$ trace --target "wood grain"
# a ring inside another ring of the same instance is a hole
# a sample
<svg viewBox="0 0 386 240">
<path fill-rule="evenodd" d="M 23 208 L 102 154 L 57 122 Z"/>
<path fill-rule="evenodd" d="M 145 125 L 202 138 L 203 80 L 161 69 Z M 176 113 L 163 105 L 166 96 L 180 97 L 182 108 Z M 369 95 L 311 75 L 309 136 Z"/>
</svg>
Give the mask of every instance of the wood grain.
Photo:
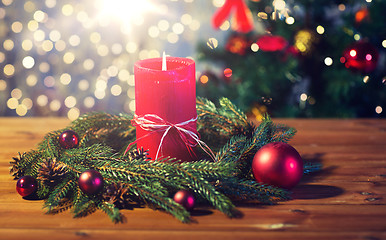
<svg viewBox="0 0 386 240">
<path fill-rule="evenodd" d="M 386 119 L 274 119 L 275 122 L 295 127 L 298 131 L 291 143 L 300 153 L 305 160 L 323 162 L 324 170 L 317 174 L 303 177 L 302 182 L 293 189 L 292 200 L 269 206 L 256 203 L 236 203 L 243 213 L 243 217 L 231 220 L 221 213 L 205 206 L 198 206 L 192 214 L 195 222 L 191 224 L 182 224 L 166 213 L 145 208 L 122 211 L 126 218 L 124 224 L 112 224 L 105 214 L 98 212 L 88 217 L 80 219 L 73 219 L 71 213 L 67 212 L 57 215 L 47 215 L 42 208 L 42 201 L 29 201 L 22 198 L 15 192 L 15 182 L 9 174 L 9 161 L 20 152 L 28 151 L 35 148 L 47 132 L 65 127 L 70 121 L 60 118 L 0 118 L 0 239 L 166 239 L 346 239 L 386 239 Z"/>
</svg>

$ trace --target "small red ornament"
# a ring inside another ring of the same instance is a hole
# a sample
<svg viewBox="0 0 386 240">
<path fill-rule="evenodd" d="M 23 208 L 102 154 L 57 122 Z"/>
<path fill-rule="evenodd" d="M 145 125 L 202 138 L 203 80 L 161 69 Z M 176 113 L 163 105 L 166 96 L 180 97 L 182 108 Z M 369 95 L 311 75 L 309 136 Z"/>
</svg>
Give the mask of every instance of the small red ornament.
<svg viewBox="0 0 386 240">
<path fill-rule="evenodd" d="M 37 181 L 31 176 L 27 176 L 24 176 L 17 180 L 16 189 L 19 194 L 23 197 L 29 196 L 30 195 L 36 191 L 37 187 Z"/>
<path fill-rule="evenodd" d="M 280 36 L 266 35 L 261 37 L 256 41 L 256 43 L 259 47 L 260 50 L 268 52 L 280 51 L 285 49 L 286 46 L 287 48 L 288 43 L 286 39 Z"/>
<path fill-rule="evenodd" d="M 190 192 L 186 190 L 181 190 L 176 193 L 175 192 L 174 198 L 173 198 L 175 202 L 179 203 L 181 205 L 186 209 L 188 210 L 188 211 L 193 209 L 195 204 L 195 200 L 193 194 Z"/>
<path fill-rule="evenodd" d="M 345 64 L 345 67 L 349 69 L 354 71 L 358 71 L 364 73 L 370 73 L 376 68 L 378 60 L 379 54 L 377 49 L 370 43 L 362 41 L 360 41 L 353 44 L 344 50 L 343 55 L 341 62 Z"/>
<path fill-rule="evenodd" d="M 301 157 L 294 147 L 288 144 L 281 142 L 273 142 L 265 145 L 258 151 L 254 157 L 252 164 L 252 170 L 256 181 L 282 188 L 289 189 L 293 188 L 300 180 L 303 174 L 303 162 Z"/>
<path fill-rule="evenodd" d="M 87 194 L 90 195 L 97 193 L 102 190 L 104 185 L 104 181 L 102 176 L 98 171 L 91 169 L 82 173 L 79 178 L 78 181 L 79 186 L 82 191 Z"/>
<path fill-rule="evenodd" d="M 79 138 L 76 132 L 75 132 L 71 130 L 67 130 L 63 132 L 62 132 L 60 136 L 59 137 L 59 142 L 62 148 L 69 149 L 77 147 L 79 143 Z"/>
</svg>

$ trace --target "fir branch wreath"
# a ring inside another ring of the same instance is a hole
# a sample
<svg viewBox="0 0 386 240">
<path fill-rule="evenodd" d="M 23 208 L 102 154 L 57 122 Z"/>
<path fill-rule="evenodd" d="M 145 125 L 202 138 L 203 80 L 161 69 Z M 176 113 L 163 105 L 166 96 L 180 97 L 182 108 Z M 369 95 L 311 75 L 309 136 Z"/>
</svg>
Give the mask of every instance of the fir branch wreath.
<svg viewBox="0 0 386 240">
<path fill-rule="evenodd" d="M 267 115 L 258 126 L 247 120 L 246 115 L 227 99 L 222 97 L 219 108 L 212 102 L 203 98 L 197 98 L 197 127 L 202 139 L 217 154 L 214 161 L 205 156 L 200 160 L 192 162 L 180 162 L 174 159 L 163 159 L 149 162 L 146 149 L 132 149 L 124 155 L 128 143 L 135 141 L 135 127 L 131 125 L 132 116 L 123 114 L 114 115 L 94 112 L 83 115 L 73 122 L 66 128 L 48 133 L 39 144 L 37 150 L 32 150 L 13 158 L 11 172 L 15 180 L 27 175 L 36 178 L 38 187 L 34 197 L 44 200 L 44 206 L 49 214 L 56 214 L 71 209 L 74 217 L 84 217 L 99 209 L 106 213 L 114 223 L 123 222 L 123 216 L 118 209 L 129 209 L 144 205 L 167 212 L 182 222 L 186 223 L 191 221 L 190 213 L 181 205 L 175 202 L 171 197 L 177 190 L 186 189 L 192 192 L 197 200 L 211 205 L 229 217 L 235 217 L 239 213 L 232 201 L 239 200 L 251 200 L 270 204 L 290 199 L 290 194 L 287 190 L 256 182 L 251 172 L 252 158 L 262 146 L 271 142 L 287 142 L 297 133 L 295 129 L 282 124 L 275 124 Z M 78 184 L 80 173 L 93 168 L 102 175 L 105 183 L 102 191 L 90 195 L 82 192 Z M 66 130 L 75 131 L 79 136 L 79 147 L 70 149 L 63 149 L 58 142 L 59 135 Z M 320 165 L 304 162 L 304 174 L 320 170 Z"/>
</svg>

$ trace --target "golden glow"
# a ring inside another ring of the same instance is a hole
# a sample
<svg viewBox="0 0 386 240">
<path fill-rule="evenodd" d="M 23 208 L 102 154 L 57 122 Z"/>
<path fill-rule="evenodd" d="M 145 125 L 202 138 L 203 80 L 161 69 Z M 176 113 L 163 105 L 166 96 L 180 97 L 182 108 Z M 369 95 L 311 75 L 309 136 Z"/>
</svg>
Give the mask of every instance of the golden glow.
<svg viewBox="0 0 386 240">
<path fill-rule="evenodd" d="M 122 92 L 122 88 L 118 85 L 113 85 L 111 88 L 111 94 L 115 96 L 119 96 Z"/>
<path fill-rule="evenodd" d="M 35 9 L 35 4 L 33 2 L 29 1 L 27 1 L 24 5 L 24 10 L 27 12 L 33 12 Z"/>
<path fill-rule="evenodd" d="M 31 109 L 33 105 L 33 101 L 29 98 L 26 98 L 22 100 L 22 105 L 27 106 L 25 107 L 29 110 Z"/>
<path fill-rule="evenodd" d="M 377 106 L 375 109 L 375 110 L 377 114 L 381 114 L 383 110 L 381 106 Z"/>
<path fill-rule="evenodd" d="M 324 60 L 325 65 L 330 66 L 333 64 L 333 61 L 331 57 L 326 57 Z"/>
<path fill-rule="evenodd" d="M 38 96 L 36 101 L 39 106 L 46 106 L 48 103 L 48 97 L 45 95 L 42 95 Z"/>
<path fill-rule="evenodd" d="M 39 10 L 35 12 L 33 18 L 34 16 L 34 20 L 36 20 L 38 22 L 45 22 L 47 18 L 46 12 L 45 14 L 43 11 Z"/>
<path fill-rule="evenodd" d="M 22 61 L 23 66 L 27 69 L 31 69 L 35 64 L 35 62 L 34 58 L 30 56 L 26 56 Z"/>
<path fill-rule="evenodd" d="M 182 14 L 181 21 L 184 25 L 189 25 L 192 21 L 192 16 L 188 14 L 184 14 L 183 16 Z"/>
<path fill-rule="evenodd" d="M 2 80 L 0 80 L 0 91 L 4 91 L 7 87 L 7 85 L 6 81 Z"/>
<path fill-rule="evenodd" d="M 11 93 L 11 97 L 16 99 L 19 100 L 22 96 L 22 91 L 20 89 L 16 88 L 12 90 Z"/>
<path fill-rule="evenodd" d="M 76 120 L 80 115 L 80 110 L 77 108 L 73 108 L 69 110 L 67 116 L 71 121 Z"/>
<path fill-rule="evenodd" d="M 75 59 L 75 55 L 71 52 L 66 52 L 63 57 L 63 59 L 64 63 L 68 64 L 72 64 L 73 63 Z"/>
<path fill-rule="evenodd" d="M 37 30 L 39 25 L 37 21 L 33 20 L 32 20 L 30 21 L 29 21 L 27 26 L 30 31 L 35 31 Z"/>
<path fill-rule="evenodd" d="M 63 73 L 60 77 L 60 82 L 64 85 L 68 85 L 70 83 L 72 79 L 71 80 L 71 75 L 67 73 Z"/>
<path fill-rule="evenodd" d="M 28 39 L 24 40 L 23 39 L 22 46 L 23 50 L 26 51 L 30 51 L 32 49 L 33 45 L 32 41 Z"/>
<path fill-rule="evenodd" d="M 62 11 L 63 15 L 68 16 L 72 15 L 74 11 L 74 10 L 73 6 L 69 4 L 65 4 L 64 6 L 63 4 Z"/>
<path fill-rule="evenodd" d="M 13 23 L 11 27 L 13 32 L 18 33 L 20 33 L 22 31 L 23 27 L 22 23 L 18 21 L 17 21 Z"/>
<path fill-rule="evenodd" d="M 9 99 L 8 99 L 7 103 L 7 107 L 11 109 L 16 109 L 18 105 L 18 100 L 15 98 L 11 98 Z"/>
<path fill-rule="evenodd" d="M 27 107 L 25 105 L 21 104 L 22 105 L 18 105 L 16 108 L 16 113 L 20 116 L 25 116 L 27 113 Z"/>
<path fill-rule="evenodd" d="M 49 104 L 49 108 L 53 111 L 57 111 L 61 108 L 61 104 L 59 100 L 54 100 Z"/>
<path fill-rule="evenodd" d="M 93 69 L 95 64 L 93 60 L 91 59 L 87 59 L 83 62 L 83 66 L 85 70 L 91 70 Z"/>
<path fill-rule="evenodd" d="M 5 64 L 3 71 L 5 75 L 10 77 L 14 75 L 15 71 L 15 67 L 13 65 L 9 64 L 7 64 L 6 66 Z"/>
<path fill-rule="evenodd" d="M 94 98 L 89 96 L 90 97 L 86 97 L 84 100 L 84 106 L 88 108 L 92 108 L 95 104 L 95 102 Z"/>
<path fill-rule="evenodd" d="M 3 42 L 3 46 L 5 50 L 10 51 L 14 48 L 14 43 L 11 39 L 7 39 Z"/>
<path fill-rule="evenodd" d="M 257 52 L 259 49 L 259 47 L 257 43 L 253 43 L 252 45 L 251 43 L 251 49 L 253 52 Z"/>
<path fill-rule="evenodd" d="M 207 42 L 207 46 L 212 49 L 214 49 L 218 47 L 218 40 L 215 38 L 209 38 Z"/>
<path fill-rule="evenodd" d="M 218 7 L 220 7 L 224 5 L 225 1 L 226 0 L 212 0 L 212 2 L 213 6 Z"/>
<path fill-rule="evenodd" d="M 134 24 L 140 24 L 145 20 L 143 15 L 147 12 L 156 12 L 158 8 L 146 0 L 99 0 L 95 2 L 97 7 L 100 11 L 100 19 L 108 20 L 115 19 L 121 21 L 125 26 L 128 30 Z"/>
<path fill-rule="evenodd" d="M 85 91 L 89 88 L 89 84 L 87 80 L 83 79 L 84 80 L 79 81 L 78 86 L 79 89 L 83 91 Z"/>
<path fill-rule="evenodd" d="M 42 49 L 46 52 L 48 52 L 52 50 L 53 48 L 53 43 L 49 40 L 44 40 L 42 44 Z"/>
<path fill-rule="evenodd" d="M 75 97 L 74 96 L 70 96 L 66 98 L 64 102 L 65 106 L 69 108 L 73 108 L 75 106 L 77 102 Z"/>
<path fill-rule="evenodd" d="M 308 97 L 307 94 L 303 93 L 300 95 L 300 100 L 302 101 L 306 101 Z"/>
<path fill-rule="evenodd" d="M 32 86 L 31 87 L 36 85 L 38 80 L 36 76 L 37 75 L 29 75 L 26 79 L 26 83 L 28 86 Z"/>
<path fill-rule="evenodd" d="M 274 7 L 278 10 L 280 11 L 285 9 L 286 5 L 285 1 L 283 0 L 274 0 L 273 3 Z"/>
<path fill-rule="evenodd" d="M 325 31 L 324 27 L 320 25 L 318 26 L 317 26 L 316 30 L 318 34 L 323 34 Z"/>
<path fill-rule="evenodd" d="M 204 75 L 203 74 L 200 78 L 200 82 L 203 84 L 206 84 L 209 80 L 208 76 Z"/>
<path fill-rule="evenodd" d="M 291 25 L 295 23 L 295 19 L 292 17 L 287 17 L 285 21 L 288 25 Z"/>
</svg>

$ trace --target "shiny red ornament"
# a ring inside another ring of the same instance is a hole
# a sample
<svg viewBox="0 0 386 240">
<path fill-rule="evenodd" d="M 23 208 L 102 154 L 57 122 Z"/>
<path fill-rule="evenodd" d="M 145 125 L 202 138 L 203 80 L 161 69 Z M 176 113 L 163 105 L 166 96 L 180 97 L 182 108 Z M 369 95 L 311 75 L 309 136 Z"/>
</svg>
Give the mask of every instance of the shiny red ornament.
<svg viewBox="0 0 386 240">
<path fill-rule="evenodd" d="M 267 144 L 260 149 L 255 155 L 252 164 L 252 170 L 256 181 L 267 184 L 286 189 L 290 189 L 297 185 L 301 178 L 303 174 L 303 162 L 301 157 L 294 147 L 288 144 L 281 142 L 275 142 Z"/>
<path fill-rule="evenodd" d="M 79 142 L 79 138 L 76 132 L 75 132 L 71 130 L 67 130 L 63 132 L 62 132 L 60 136 L 59 137 L 59 144 L 60 144 L 62 148 L 68 149 L 75 148 L 78 146 Z"/>
<path fill-rule="evenodd" d="M 195 200 L 194 195 L 190 192 L 186 190 L 181 190 L 176 193 L 175 194 L 173 198 L 175 202 L 181 205 L 186 209 L 188 210 L 188 211 L 193 209 L 195 204 Z"/>
<path fill-rule="evenodd" d="M 369 73 L 375 70 L 378 62 L 379 54 L 377 48 L 370 43 L 362 41 L 360 41 L 353 44 L 344 50 L 343 55 L 340 61 L 345 64 L 345 67 L 355 72 L 356 71 L 363 73 Z"/>
<path fill-rule="evenodd" d="M 268 35 L 267 35 L 260 37 L 256 42 L 256 43 L 259 47 L 260 50 L 268 52 L 280 51 L 284 50 L 287 46 L 288 45 L 288 41 L 284 38 L 280 36 Z"/>
<path fill-rule="evenodd" d="M 19 194 L 23 197 L 29 196 L 30 195 L 36 191 L 37 187 L 37 181 L 31 176 L 27 176 L 24 176 L 18 179 L 16 186 L 16 189 Z"/>
<path fill-rule="evenodd" d="M 98 171 L 91 169 L 86 171 L 81 174 L 78 180 L 78 184 L 81 190 L 85 193 L 89 195 L 95 194 L 99 192 L 103 189 L 104 183 L 103 177 L 102 176 Z"/>
</svg>

